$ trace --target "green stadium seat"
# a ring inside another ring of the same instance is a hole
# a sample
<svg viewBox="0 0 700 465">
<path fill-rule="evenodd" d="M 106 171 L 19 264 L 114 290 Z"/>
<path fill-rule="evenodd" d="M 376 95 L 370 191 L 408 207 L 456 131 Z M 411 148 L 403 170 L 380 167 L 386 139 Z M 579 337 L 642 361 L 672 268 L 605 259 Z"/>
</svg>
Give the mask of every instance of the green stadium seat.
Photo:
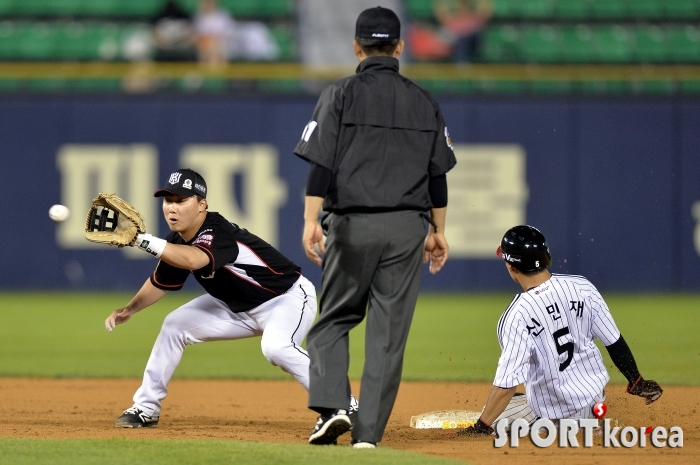
<svg viewBox="0 0 700 465">
<path fill-rule="evenodd" d="M 83 14 L 90 16 L 95 16 L 99 17 L 104 16 L 119 16 L 121 13 L 121 4 L 122 0 L 88 0 L 83 5 Z"/>
<path fill-rule="evenodd" d="M 642 19 L 657 19 L 663 17 L 664 11 L 664 0 L 634 0 L 629 3 L 629 7 L 631 16 Z"/>
<path fill-rule="evenodd" d="M 32 79 L 28 81 L 28 90 L 35 92 L 50 92 L 63 91 L 67 90 L 69 83 L 67 79 L 57 78 L 42 78 L 40 79 Z"/>
<path fill-rule="evenodd" d="M 683 93 L 700 95 L 700 80 L 690 80 L 688 81 L 683 81 L 681 84 L 681 89 Z"/>
<path fill-rule="evenodd" d="M 284 17 L 291 16 L 294 10 L 294 4 L 289 0 L 220 0 L 220 5 L 228 11 L 235 17 Z"/>
<path fill-rule="evenodd" d="M 529 0 L 521 2 L 520 9 L 521 17 L 525 19 L 539 19 L 551 17 L 554 8 L 555 0 Z"/>
<path fill-rule="evenodd" d="M 81 92 L 88 92 L 103 93 L 107 92 L 112 93 L 122 91 L 122 82 L 120 79 L 112 78 L 88 78 L 86 79 L 78 79 L 69 83 L 69 89 Z"/>
<path fill-rule="evenodd" d="M 120 0 L 115 13 L 119 16 L 148 19 L 156 15 L 161 9 L 163 7 L 164 1 L 156 0 Z"/>
<path fill-rule="evenodd" d="M 519 60 L 519 33 L 518 29 L 510 25 L 503 26 L 488 26 L 484 32 L 482 47 L 482 57 L 485 62 L 514 62 Z"/>
<path fill-rule="evenodd" d="M 510 19 L 519 17 L 521 12 L 521 8 L 522 0 L 493 0 L 493 17 L 501 19 Z"/>
<path fill-rule="evenodd" d="M 668 51 L 666 43 L 664 30 L 657 26 L 637 26 L 634 32 L 634 59 L 639 62 L 646 63 L 660 63 L 668 61 Z"/>
<path fill-rule="evenodd" d="M 525 82 L 518 80 L 483 80 L 480 84 L 480 91 L 489 94 L 515 94 L 522 93 L 527 87 Z"/>
<path fill-rule="evenodd" d="M 633 57 L 633 48 L 632 35 L 627 27 L 616 25 L 612 26 L 600 26 L 595 29 L 598 61 L 609 63 L 623 63 L 630 62 Z"/>
<path fill-rule="evenodd" d="M 591 15 L 591 6 L 588 0 L 558 0 L 554 7 L 554 13 L 555 17 L 561 20 L 579 20 L 588 19 Z"/>
<path fill-rule="evenodd" d="M 593 17 L 601 19 L 623 19 L 629 16 L 629 12 L 628 5 L 626 0 L 591 0 L 591 9 Z M 576 0 L 568 0 L 571 1 L 578 1 Z"/>
<path fill-rule="evenodd" d="M 584 93 L 605 94 L 626 94 L 630 92 L 631 88 L 629 81 L 605 80 L 588 80 L 580 83 L 579 89 Z"/>
<path fill-rule="evenodd" d="M 276 79 L 274 80 L 261 80 L 256 88 L 262 92 L 280 94 L 299 94 L 303 89 L 301 80 L 295 79 Z"/>
<path fill-rule="evenodd" d="M 641 80 L 639 81 L 633 82 L 631 88 L 634 93 L 649 94 L 662 94 L 669 95 L 675 93 L 675 86 L 673 81 L 669 80 Z"/>
<path fill-rule="evenodd" d="M 665 5 L 665 16 L 669 18 L 690 20 L 697 19 L 700 14 L 700 2 L 697 0 L 666 0 Z"/>
<path fill-rule="evenodd" d="M 410 18 L 418 19 L 416 18 L 424 19 L 433 17 L 433 0 L 407 0 L 404 2 L 406 14 Z"/>
<path fill-rule="evenodd" d="M 83 11 L 84 0 L 51 0 L 43 2 L 43 9 L 40 13 L 47 16 L 70 16 L 81 15 Z"/>
<path fill-rule="evenodd" d="M 520 55 L 523 60 L 529 62 L 551 63 L 561 60 L 561 35 L 559 29 L 551 26 L 529 26 L 521 29 L 520 40 L 521 46 Z"/>
<path fill-rule="evenodd" d="M 670 26 L 666 32 L 668 49 L 670 61 L 681 63 L 695 63 L 700 62 L 700 31 L 697 27 L 689 26 Z"/>
<path fill-rule="evenodd" d="M 533 93 L 540 94 L 565 94 L 571 92 L 572 88 L 572 84 L 568 81 L 552 80 L 537 80 L 530 83 L 530 88 Z"/>
<path fill-rule="evenodd" d="M 21 38 L 18 32 L 17 27 L 14 23 L 8 22 L 0 22 L 0 60 L 13 60 L 18 58 L 19 54 L 19 46 Z"/>
<path fill-rule="evenodd" d="M 18 58 L 25 60 L 53 60 L 56 49 L 56 29 L 51 27 L 46 23 L 38 22 L 23 25 L 18 28 L 19 41 L 18 52 Z"/>
<path fill-rule="evenodd" d="M 0 16 L 13 15 L 15 12 L 15 0 L 0 0 Z"/>
<path fill-rule="evenodd" d="M 16 92 L 20 90 L 22 82 L 18 79 L 12 79 L 2 78 L 0 81 L 0 92 Z"/>
<path fill-rule="evenodd" d="M 117 55 L 119 30 L 116 25 L 108 24 L 82 23 L 75 23 L 57 27 L 56 58 L 66 60 L 108 60 L 116 58 Z"/>
<path fill-rule="evenodd" d="M 280 54 L 279 61 L 294 61 L 297 57 L 296 42 L 294 32 L 291 28 L 283 26 L 274 26 L 269 29 L 280 49 Z"/>
<path fill-rule="evenodd" d="M 575 26 L 567 26 L 562 29 L 562 57 L 563 61 L 573 63 L 584 63 L 593 61 L 596 57 L 594 34 L 589 27 L 584 25 L 579 25 Z"/>
</svg>

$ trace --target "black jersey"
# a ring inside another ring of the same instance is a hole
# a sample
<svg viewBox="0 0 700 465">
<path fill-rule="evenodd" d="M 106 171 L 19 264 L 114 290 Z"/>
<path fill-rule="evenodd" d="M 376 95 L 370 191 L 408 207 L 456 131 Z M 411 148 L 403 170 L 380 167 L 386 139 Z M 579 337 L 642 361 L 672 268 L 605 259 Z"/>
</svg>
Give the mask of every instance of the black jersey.
<svg viewBox="0 0 700 465">
<path fill-rule="evenodd" d="M 399 60 L 386 56 L 374 56 L 362 60 L 355 75 L 339 81 L 326 88 L 320 97 L 312 117 L 294 151 L 300 157 L 332 171 L 331 183 L 323 205 L 324 210 L 340 212 L 360 209 L 379 210 L 429 210 L 432 206 L 428 189 L 429 178 L 446 174 L 456 163 L 448 132 L 438 105 L 428 92 L 398 73 Z"/>
<path fill-rule="evenodd" d="M 273 247 L 258 237 L 226 219 L 216 212 L 208 212 L 204 222 L 192 240 L 186 242 L 179 233 L 171 232 L 166 239 L 168 243 L 189 245 L 197 247 L 206 253 L 210 260 L 209 264 L 197 270 L 188 270 L 172 266 L 161 260 L 150 278 L 152 285 L 163 290 L 180 290 L 191 272 L 210 295 L 225 302 L 233 312 L 247 311 L 289 290 L 301 274 L 301 268 L 288 259 Z"/>
</svg>

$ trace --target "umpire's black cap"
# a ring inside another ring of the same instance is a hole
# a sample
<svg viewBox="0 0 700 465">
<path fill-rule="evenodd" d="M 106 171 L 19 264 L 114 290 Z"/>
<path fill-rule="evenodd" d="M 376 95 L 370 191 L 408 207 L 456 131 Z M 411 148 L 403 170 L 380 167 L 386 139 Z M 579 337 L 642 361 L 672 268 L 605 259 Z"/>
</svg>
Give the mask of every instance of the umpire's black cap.
<svg viewBox="0 0 700 465">
<path fill-rule="evenodd" d="M 196 195 L 206 198 L 207 188 L 204 178 L 197 172 L 188 168 L 180 169 L 171 174 L 168 180 L 163 187 L 154 193 L 154 197 L 160 197 L 172 194 L 184 197 L 188 197 Z"/>
<path fill-rule="evenodd" d="M 538 229 L 528 225 L 519 225 L 508 230 L 503 237 L 501 243 L 496 252 L 497 256 L 510 264 L 517 269 L 523 272 L 532 272 L 541 270 L 550 267 L 552 262 L 551 255 L 545 237 Z"/>
<path fill-rule="evenodd" d="M 398 17 L 392 10 L 378 6 L 377 7 L 364 10 L 357 18 L 356 25 L 355 38 L 362 39 L 370 39 L 386 41 L 391 41 L 400 38 L 400 21 Z"/>
</svg>

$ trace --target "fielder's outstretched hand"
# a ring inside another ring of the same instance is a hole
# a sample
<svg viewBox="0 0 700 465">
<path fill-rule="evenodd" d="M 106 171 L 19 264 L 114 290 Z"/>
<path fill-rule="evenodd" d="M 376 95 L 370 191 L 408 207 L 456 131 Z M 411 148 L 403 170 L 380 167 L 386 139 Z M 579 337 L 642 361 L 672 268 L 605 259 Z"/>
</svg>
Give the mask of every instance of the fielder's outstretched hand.
<svg viewBox="0 0 700 465">
<path fill-rule="evenodd" d="M 642 397 L 646 399 L 646 406 L 659 399 L 663 391 L 659 384 L 652 380 L 644 380 L 641 376 L 634 382 L 629 383 L 626 392 L 630 394 Z"/>
<path fill-rule="evenodd" d="M 121 308 L 113 311 L 110 315 L 105 321 L 105 327 L 108 332 L 111 332 L 115 327 L 117 325 L 124 323 L 130 319 L 133 313 L 125 308 Z"/>
<path fill-rule="evenodd" d="M 424 257 L 423 262 L 426 263 L 430 262 L 429 268 L 430 274 L 435 274 L 441 270 L 448 258 L 449 247 L 445 238 L 444 235 L 432 233 L 426 237 L 424 244 Z"/>
</svg>

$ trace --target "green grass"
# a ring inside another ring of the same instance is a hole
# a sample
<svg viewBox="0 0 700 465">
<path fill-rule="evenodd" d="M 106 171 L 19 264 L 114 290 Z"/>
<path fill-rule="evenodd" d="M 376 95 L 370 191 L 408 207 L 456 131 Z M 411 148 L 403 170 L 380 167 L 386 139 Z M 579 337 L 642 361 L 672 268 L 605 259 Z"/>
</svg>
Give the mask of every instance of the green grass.
<svg viewBox="0 0 700 465">
<path fill-rule="evenodd" d="M 382 448 L 371 450 L 354 450 L 349 447 L 312 447 L 300 444 L 261 443 L 253 442 L 206 440 L 127 440 L 121 439 L 89 440 L 14 439 L 0 438 L 0 463 L 18 465 L 57 465 L 64 464 L 99 465 L 126 464 L 133 465 L 184 464 L 193 465 L 204 464 L 271 465 L 298 464 L 302 463 L 346 465 L 355 464 L 381 465 L 396 464 L 451 464 L 464 463 L 414 453 Z"/>
<path fill-rule="evenodd" d="M 110 334 L 104 330 L 103 321 L 113 309 L 125 305 L 131 294 L 87 293 L 40 293 L 3 293 L 0 299 L 0 376 L 101 377 L 125 377 L 140 378 L 163 319 L 168 312 L 192 298 L 192 294 L 172 293 L 154 306 L 140 313 Z M 495 330 L 498 319 L 511 300 L 513 294 L 422 294 L 417 307 L 405 356 L 404 380 L 462 381 L 492 381 L 500 352 Z M 700 308 L 700 295 L 666 294 L 605 294 L 606 299 L 620 329 L 631 348 L 643 375 L 666 384 L 700 385 L 700 344 L 696 338 L 697 318 Z M 182 378 L 233 378 L 288 379 L 289 375 L 270 365 L 261 354 L 258 337 L 246 340 L 215 342 L 188 347 L 175 376 Z M 360 378 L 364 356 L 363 326 L 352 331 L 350 377 Z M 614 383 L 625 382 L 602 350 Z"/>
</svg>

